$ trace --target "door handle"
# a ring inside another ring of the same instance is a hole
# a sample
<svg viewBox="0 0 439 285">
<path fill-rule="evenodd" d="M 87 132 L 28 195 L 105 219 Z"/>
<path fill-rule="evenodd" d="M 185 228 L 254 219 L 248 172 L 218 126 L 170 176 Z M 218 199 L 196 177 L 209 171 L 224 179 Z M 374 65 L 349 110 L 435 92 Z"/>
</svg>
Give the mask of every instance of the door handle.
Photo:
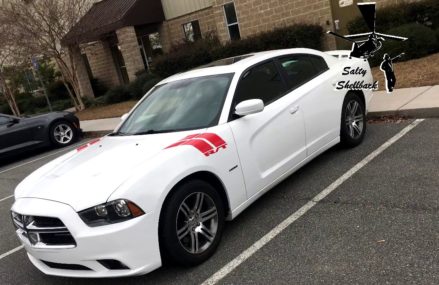
<svg viewBox="0 0 439 285">
<path fill-rule="evenodd" d="M 299 110 L 299 106 L 297 105 L 295 106 L 292 107 L 292 109 L 291 107 L 289 111 L 291 115 L 295 114 Z"/>
</svg>

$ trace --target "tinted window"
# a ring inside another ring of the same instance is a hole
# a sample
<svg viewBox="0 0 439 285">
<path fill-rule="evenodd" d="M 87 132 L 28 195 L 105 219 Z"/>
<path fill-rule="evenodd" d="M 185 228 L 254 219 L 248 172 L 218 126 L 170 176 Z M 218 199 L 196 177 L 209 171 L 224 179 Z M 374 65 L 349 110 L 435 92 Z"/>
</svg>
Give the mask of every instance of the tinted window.
<svg viewBox="0 0 439 285">
<path fill-rule="evenodd" d="M 309 81 L 322 72 L 316 69 L 310 57 L 306 55 L 290 55 L 292 56 L 283 57 L 279 59 L 280 66 L 284 70 L 289 82 L 290 88 L 295 88 L 300 86 Z"/>
<path fill-rule="evenodd" d="M 236 104 L 249 99 L 259 99 L 263 100 L 264 104 L 267 105 L 282 96 L 287 91 L 287 87 L 284 83 L 273 61 L 268 63 L 263 64 L 253 68 L 246 72 L 239 83 L 234 100 Z"/>
<path fill-rule="evenodd" d="M 311 56 L 313 55 L 309 56 L 309 57 L 314 66 L 317 70 L 318 74 L 320 74 L 328 70 L 329 68 L 326 62 L 322 57 L 318 56 Z"/>
</svg>

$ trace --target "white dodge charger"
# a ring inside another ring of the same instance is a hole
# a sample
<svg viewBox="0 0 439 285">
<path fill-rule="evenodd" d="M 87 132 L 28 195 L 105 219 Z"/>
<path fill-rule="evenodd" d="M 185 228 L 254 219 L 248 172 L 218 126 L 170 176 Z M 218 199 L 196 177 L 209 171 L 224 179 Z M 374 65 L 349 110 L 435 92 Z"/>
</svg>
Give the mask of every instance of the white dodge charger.
<svg viewBox="0 0 439 285">
<path fill-rule="evenodd" d="M 233 219 L 265 193 L 302 166 L 326 150 L 339 143 L 352 148 L 362 142 L 366 128 L 365 114 L 371 97 L 371 90 L 338 89 L 337 86 L 365 86 L 374 82 L 367 61 L 338 57 L 336 53 L 325 53 L 308 49 L 289 49 L 252 54 L 218 61 L 203 67 L 165 79 L 151 90 L 128 114 L 123 116 L 121 123 L 112 134 L 91 142 L 62 156 L 37 170 L 19 184 L 15 191 L 15 201 L 11 212 L 17 235 L 24 246 L 32 263 L 45 274 L 76 277 L 109 277 L 145 274 L 160 267 L 165 259 L 185 265 L 196 265 L 208 259 L 215 251 L 220 241 L 226 220 Z"/>
</svg>

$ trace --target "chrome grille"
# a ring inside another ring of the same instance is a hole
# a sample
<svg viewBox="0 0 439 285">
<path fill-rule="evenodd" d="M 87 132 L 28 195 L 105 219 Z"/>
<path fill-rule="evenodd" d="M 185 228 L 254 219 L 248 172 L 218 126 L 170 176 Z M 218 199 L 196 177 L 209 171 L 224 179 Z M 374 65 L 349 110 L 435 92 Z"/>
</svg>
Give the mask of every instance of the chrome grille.
<svg viewBox="0 0 439 285">
<path fill-rule="evenodd" d="M 26 239 L 32 247 L 39 248 L 71 248 L 76 247 L 76 243 L 72 235 L 60 219 L 51 217 L 32 216 L 17 214 L 19 213 L 12 212 L 12 219 L 13 223 L 16 228 L 16 231 L 20 238 Z"/>
</svg>

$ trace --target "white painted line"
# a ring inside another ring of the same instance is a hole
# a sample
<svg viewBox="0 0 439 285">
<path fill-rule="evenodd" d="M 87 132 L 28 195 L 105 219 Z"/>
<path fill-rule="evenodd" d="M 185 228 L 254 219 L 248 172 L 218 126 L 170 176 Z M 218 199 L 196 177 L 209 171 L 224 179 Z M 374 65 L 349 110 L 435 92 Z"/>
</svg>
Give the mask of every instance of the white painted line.
<svg viewBox="0 0 439 285">
<path fill-rule="evenodd" d="M 67 152 L 66 153 L 75 148 L 79 145 L 85 144 L 91 140 L 86 140 L 88 141 L 82 141 L 71 146 L 49 154 L 45 156 L 23 163 L 5 170 L 1 171 L 0 170 L 0 174 L 6 173 L 7 172 L 27 165 L 52 156 L 59 154 L 63 152 Z M 0 202 L 2 202 L 14 197 L 14 195 L 12 195 L 2 198 L 0 198 Z"/>
<path fill-rule="evenodd" d="M 211 285 L 216 284 L 249 258 L 283 231 L 312 208 L 336 189 L 342 184 L 384 151 L 425 120 L 423 119 L 418 119 L 406 127 L 374 151 L 335 181 L 297 211 L 287 218 L 247 249 L 202 283 L 202 285 Z"/>
<path fill-rule="evenodd" d="M 77 147 L 78 145 L 87 144 L 88 141 L 91 141 L 89 140 L 85 141 L 82 141 L 71 146 L 67 148 L 64 148 L 58 151 L 51 153 L 47 155 L 18 165 L 5 170 L 0 171 L 0 174 L 19 168 L 26 165 L 31 164 L 40 160 L 53 156 L 63 152 L 67 152 Z"/>
<path fill-rule="evenodd" d="M 24 246 L 22 245 L 20 246 L 19 246 L 7 252 L 0 255 L 0 260 L 1 260 L 6 257 L 22 249 L 23 249 Z"/>
<path fill-rule="evenodd" d="M 11 198 L 15 196 L 13 195 L 9 195 L 11 196 L 8 196 L 4 198 L 0 199 L 0 202 L 2 202 Z"/>
<path fill-rule="evenodd" d="M 63 152 L 67 152 L 66 153 L 73 149 L 78 147 L 78 145 L 88 144 L 87 143 L 92 140 L 88 140 L 86 141 L 82 141 L 73 145 L 69 146 L 71 147 L 64 148 L 60 150 L 38 158 L 24 163 L 20 164 L 4 170 L 0 171 L 0 174 L 19 168 L 23 166 L 25 166 L 46 158 L 59 154 Z"/>
</svg>

